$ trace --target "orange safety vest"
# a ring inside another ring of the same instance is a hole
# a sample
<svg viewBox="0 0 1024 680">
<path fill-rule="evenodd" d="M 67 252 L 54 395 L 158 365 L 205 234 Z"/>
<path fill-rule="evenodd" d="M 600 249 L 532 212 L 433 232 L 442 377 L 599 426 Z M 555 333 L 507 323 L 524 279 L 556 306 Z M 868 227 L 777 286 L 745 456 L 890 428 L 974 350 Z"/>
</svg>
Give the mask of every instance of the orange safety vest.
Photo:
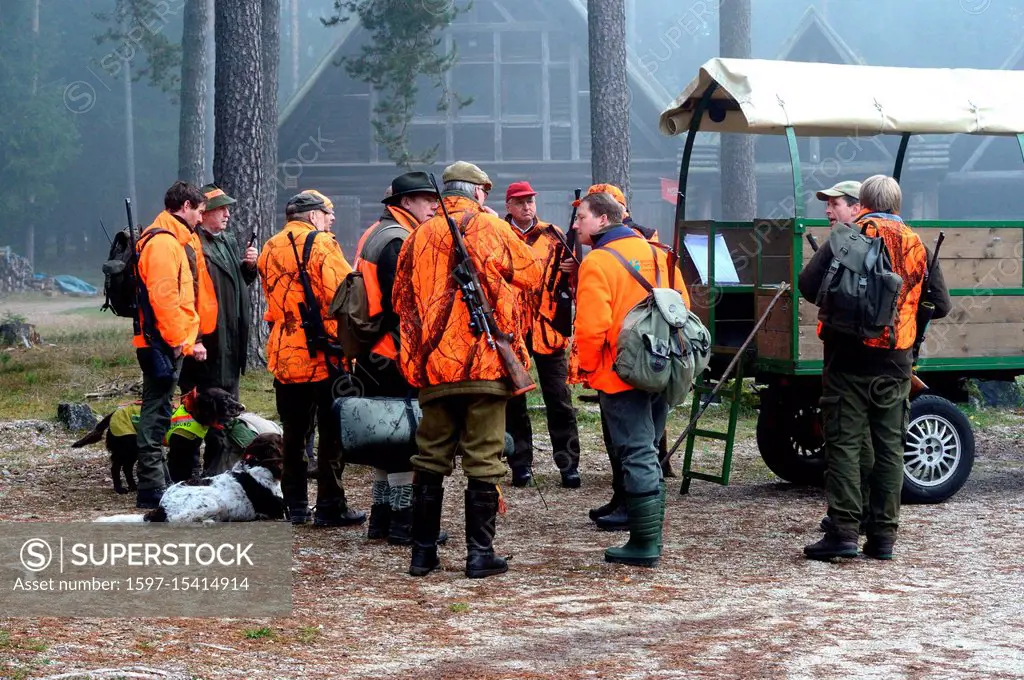
<svg viewBox="0 0 1024 680">
<path fill-rule="evenodd" d="M 549 355 L 564 349 L 568 344 L 568 339 L 553 328 L 550 323 L 555 314 L 555 289 L 559 276 L 557 271 L 560 263 L 558 256 L 560 249 L 560 240 L 551 231 L 560 229 L 557 226 L 536 220 L 531 228 L 525 232 L 518 229 L 509 214 L 505 219 L 510 223 L 513 232 L 523 240 L 531 249 L 541 269 L 541 284 L 535 292 L 532 303 L 532 311 L 533 321 L 530 333 L 531 349 L 536 354 Z"/>
<path fill-rule="evenodd" d="M 418 224 L 412 214 L 397 206 L 387 206 L 384 216 L 365 231 L 358 242 L 354 268 L 362 274 L 368 302 L 368 310 L 371 317 L 384 313 L 384 300 L 378 274 L 379 259 L 384 249 L 395 239 L 405 240 Z M 394 360 L 398 359 L 397 330 L 385 333 L 370 351 L 373 353 Z"/>
<path fill-rule="evenodd" d="M 894 325 L 896 338 L 894 343 L 889 327 L 877 338 L 863 339 L 866 346 L 884 349 L 907 350 L 913 347 L 917 331 L 916 313 L 923 289 L 927 268 L 927 252 L 918 235 L 899 219 L 893 219 L 865 210 L 855 219 L 854 224 L 863 228 L 866 236 L 874 238 L 881 236 L 890 255 L 893 271 L 901 277 L 903 282 L 897 301 L 897 314 Z M 819 321 L 817 331 L 820 338 L 824 325 Z"/>
</svg>

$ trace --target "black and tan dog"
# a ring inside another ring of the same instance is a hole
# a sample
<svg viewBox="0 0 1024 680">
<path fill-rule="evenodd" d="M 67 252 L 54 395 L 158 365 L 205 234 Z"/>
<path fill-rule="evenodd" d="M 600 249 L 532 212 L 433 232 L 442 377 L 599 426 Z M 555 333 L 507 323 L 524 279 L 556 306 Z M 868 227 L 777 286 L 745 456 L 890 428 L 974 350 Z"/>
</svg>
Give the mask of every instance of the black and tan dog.
<svg viewBox="0 0 1024 680">
<path fill-rule="evenodd" d="M 138 456 L 136 437 L 136 427 L 141 407 L 137 404 L 122 405 L 101 420 L 94 429 L 73 444 L 71 448 L 78 448 L 101 441 L 106 432 L 105 444 L 111 460 L 111 476 L 115 492 L 120 494 L 136 491 L 136 486 L 133 472 Z M 204 428 L 212 427 L 221 428 L 244 411 L 244 406 L 229 393 L 219 388 L 208 388 L 201 391 L 194 390 L 182 397 L 182 406 L 176 417 L 180 417 L 180 412 Z M 168 459 L 172 482 L 183 481 L 191 477 L 202 441 L 201 437 L 192 436 L 188 431 L 172 427 L 164 443 L 168 446 Z M 122 486 L 122 473 L 128 487 Z"/>
</svg>

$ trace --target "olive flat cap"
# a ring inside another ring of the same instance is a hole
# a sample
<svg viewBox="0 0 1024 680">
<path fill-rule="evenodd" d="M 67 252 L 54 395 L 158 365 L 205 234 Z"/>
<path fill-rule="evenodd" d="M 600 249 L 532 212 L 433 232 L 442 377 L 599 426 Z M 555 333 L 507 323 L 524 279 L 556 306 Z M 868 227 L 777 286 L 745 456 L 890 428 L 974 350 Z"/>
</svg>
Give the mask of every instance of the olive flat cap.
<svg viewBox="0 0 1024 680">
<path fill-rule="evenodd" d="M 462 181 L 483 186 L 486 192 L 490 192 L 492 188 L 492 184 L 487 174 L 477 166 L 471 163 L 464 161 L 457 161 L 446 168 L 442 176 L 443 182 L 458 181 Z"/>
</svg>

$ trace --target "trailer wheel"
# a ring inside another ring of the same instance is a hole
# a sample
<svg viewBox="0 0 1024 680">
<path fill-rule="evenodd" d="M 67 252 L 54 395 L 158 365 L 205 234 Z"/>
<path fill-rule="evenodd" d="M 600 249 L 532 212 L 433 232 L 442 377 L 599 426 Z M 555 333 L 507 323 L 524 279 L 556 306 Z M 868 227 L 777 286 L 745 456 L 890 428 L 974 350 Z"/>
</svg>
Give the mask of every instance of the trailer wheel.
<svg viewBox="0 0 1024 680">
<path fill-rule="evenodd" d="M 975 444 L 970 422 L 952 402 L 933 394 L 926 394 L 912 400 L 904 456 L 904 479 L 902 499 L 906 503 L 939 503 L 953 496 L 967 481 L 974 463 Z"/>
<path fill-rule="evenodd" d="M 767 390 L 761 394 L 761 404 L 756 429 L 756 439 L 760 454 L 768 468 L 779 477 L 794 484 L 821 486 L 824 480 L 824 439 L 821 425 L 820 408 L 816 403 L 800 402 L 792 391 Z"/>
</svg>

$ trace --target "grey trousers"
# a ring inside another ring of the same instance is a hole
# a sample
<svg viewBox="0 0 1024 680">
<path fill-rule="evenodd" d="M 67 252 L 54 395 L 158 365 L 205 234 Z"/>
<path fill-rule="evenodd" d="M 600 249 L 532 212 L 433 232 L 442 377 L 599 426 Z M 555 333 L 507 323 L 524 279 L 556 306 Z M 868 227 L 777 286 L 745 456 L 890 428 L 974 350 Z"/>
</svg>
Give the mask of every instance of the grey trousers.
<svg viewBox="0 0 1024 680">
<path fill-rule="evenodd" d="M 621 393 L 599 393 L 602 416 L 606 424 L 611 443 L 622 465 L 624 491 L 631 496 L 645 496 L 659 493 L 662 476 L 662 469 L 659 463 L 657 442 L 665 427 L 668 410 L 667 404 L 662 396 L 637 390 L 629 390 Z"/>
</svg>

